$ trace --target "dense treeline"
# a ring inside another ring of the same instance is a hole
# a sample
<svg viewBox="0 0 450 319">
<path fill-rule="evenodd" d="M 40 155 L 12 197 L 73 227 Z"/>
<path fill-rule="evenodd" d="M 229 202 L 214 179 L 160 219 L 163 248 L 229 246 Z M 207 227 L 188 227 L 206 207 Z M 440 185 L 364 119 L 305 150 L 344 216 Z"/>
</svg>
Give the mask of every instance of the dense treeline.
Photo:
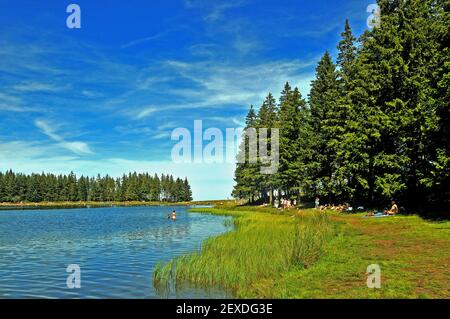
<svg viewBox="0 0 450 319">
<path fill-rule="evenodd" d="M 338 54 L 335 62 L 327 51 L 316 67 L 316 78 L 312 81 L 311 90 L 307 100 L 302 97 L 297 88 L 292 89 L 287 82 L 278 104 L 270 93 L 256 114 L 252 106 L 246 118 L 246 128 L 280 128 L 280 168 L 276 174 L 265 176 L 260 173 L 258 164 L 245 163 L 237 165 L 235 176 L 236 185 L 233 192 L 234 197 L 266 202 L 273 201 L 274 190 L 282 196 L 305 201 L 320 195 L 322 202 L 350 202 L 371 205 L 379 205 L 393 198 L 408 208 L 431 207 L 448 209 L 450 200 L 450 0 L 380 0 L 381 18 L 380 26 L 366 32 L 356 39 L 347 20 L 338 47 Z M 245 139 L 240 152 L 248 149 Z"/>
<path fill-rule="evenodd" d="M 78 178 L 74 173 L 68 175 L 38 174 L 27 175 L 8 171 L 4 173 L 0 172 L 0 202 L 36 202 L 49 201 L 53 202 L 64 201 L 93 201 L 97 202 L 110 201 L 166 201 L 170 202 L 191 201 L 193 196 L 187 179 L 175 178 L 171 175 L 155 175 L 131 173 L 115 179 L 107 175 L 103 177 L 99 175 L 95 178 L 82 176 Z"/>
</svg>

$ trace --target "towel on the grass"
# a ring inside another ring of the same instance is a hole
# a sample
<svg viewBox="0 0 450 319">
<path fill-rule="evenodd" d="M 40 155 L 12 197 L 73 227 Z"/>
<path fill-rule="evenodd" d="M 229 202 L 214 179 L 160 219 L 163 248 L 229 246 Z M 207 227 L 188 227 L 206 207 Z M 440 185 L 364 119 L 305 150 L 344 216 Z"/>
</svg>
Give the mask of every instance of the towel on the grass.
<svg viewBox="0 0 450 319">
<path fill-rule="evenodd" d="M 375 218 L 390 217 L 394 215 L 385 214 L 382 212 L 377 212 L 372 216 L 363 216 L 363 218 L 368 218 L 372 217 Z"/>
</svg>

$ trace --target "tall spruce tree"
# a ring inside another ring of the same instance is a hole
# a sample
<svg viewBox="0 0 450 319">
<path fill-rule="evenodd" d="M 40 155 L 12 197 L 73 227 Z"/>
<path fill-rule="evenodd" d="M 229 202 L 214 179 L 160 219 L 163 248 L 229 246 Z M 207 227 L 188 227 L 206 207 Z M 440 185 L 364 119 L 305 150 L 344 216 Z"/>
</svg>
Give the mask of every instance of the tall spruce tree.
<svg viewBox="0 0 450 319">
<path fill-rule="evenodd" d="M 436 52 L 437 62 L 437 68 L 434 74 L 432 84 L 435 89 L 433 99 L 436 104 L 435 108 L 437 119 L 435 132 L 429 136 L 428 145 L 432 145 L 429 150 L 432 166 L 430 173 L 424 180 L 429 189 L 427 202 L 431 204 L 434 209 L 441 209 L 450 205 L 450 27 L 450 0 L 439 0 L 434 7 L 433 24 L 429 24 L 432 29 L 431 35 L 434 36 L 437 44 Z"/>
<path fill-rule="evenodd" d="M 354 37 L 348 18 L 345 22 L 345 28 L 341 35 L 342 39 L 337 46 L 339 51 L 337 59 L 337 65 L 339 68 L 338 74 L 342 80 L 342 83 L 347 90 L 350 89 L 355 70 L 354 62 L 356 58 L 357 51 L 355 43 L 357 39 Z"/>
<path fill-rule="evenodd" d="M 335 173 L 336 177 L 340 182 L 339 190 L 337 195 L 343 199 L 355 202 L 356 200 L 358 182 L 354 177 L 354 173 L 358 166 L 360 158 L 354 154 L 354 143 L 358 144 L 360 114 L 355 110 L 351 100 L 355 85 L 357 51 L 356 40 L 354 36 L 348 18 L 345 23 L 344 30 L 341 34 L 342 38 L 338 45 L 337 70 L 339 85 L 339 95 L 336 113 L 340 119 L 341 133 L 337 140 L 336 147 L 336 160 L 337 164 Z"/>
<path fill-rule="evenodd" d="M 316 194 L 325 197 L 330 201 L 334 200 L 336 195 L 340 195 L 341 187 L 345 182 L 337 173 L 339 169 L 339 163 L 337 155 L 340 147 L 341 138 L 345 125 L 345 119 L 341 114 L 339 105 L 340 99 L 339 83 L 338 82 L 336 67 L 331 58 L 330 54 L 326 52 L 318 64 L 316 71 L 316 79 L 312 81 L 309 99 L 309 103 L 311 110 L 312 129 L 314 130 L 314 136 L 313 161 L 309 164 L 314 175 Z"/>
<path fill-rule="evenodd" d="M 256 127 L 259 131 L 262 129 L 267 129 L 267 135 L 265 139 L 259 134 L 258 137 L 258 141 L 259 145 L 266 145 L 268 154 L 270 157 L 272 149 L 272 129 L 278 128 L 278 108 L 276 104 L 276 100 L 270 92 L 259 109 L 256 122 Z M 260 171 L 258 174 L 258 182 L 260 186 L 263 200 L 273 204 L 274 196 L 275 181 L 270 174 L 264 174 Z M 260 163 L 259 167 L 268 164 Z"/>
<path fill-rule="evenodd" d="M 280 189 L 287 197 L 298 198 L 301 190 L 301 185 L 299 185 L 299 178 L 298 164 L 302 151 L 299 146 L 300 134 L 299 128 L 301 127 L 302 115 L 301 110 L 306 107 L 306 102 L 302 97 L 300 92 L 297 87 L 292 90 L 290 84 L 286 83 L 280 97 L 279 113 L 280 141 L 279 140 L 280 148 L 280 166 L 277 175 L 277 183 Z"/>
<path fill-rule="evenodd" d="M 412 203 L 419 198 L 423 188 L 420 176 L 426 176 L 430 164 L 426 149 L 428 130 L 433 128 L 428 124 L 436 121 L 433 103 L 427 96 L 429 73 L 433 68 L 434 52 L 435 45 L 431 41 L 427 16 L 431 7 L 431 1 L 415 1 L 409 2 L 383 0 L 379 2 L 382 14 L 381 26 L 363 34 L 362 44 L 357 63 L 357 86 L 352 96 L 355 111 L 359 113 L 358 134 L 360 143 L 354 147 L 354 154 L 362 159 L 360 166 L 361 170 L 355 175 L 367 191 L 366 199 L 373 203 L 387 200 L 391 198 L 401 198 Z"/>
<path fill-rule="evenodd" d="M 259 193 L 258 181 L 255 177 L 259 174 L 258 163 L 250 163 L 248 156 L 249 152 L 249 140 L 248 136 L 244 134 L 243 138 L 239 147 L 239 155 L 245 158 L 245 162 L 236 164 L 235 177 L 234 179 L 236 183 L 233 190 L 232 195 L 237 198 L 247 198 L 250 202 L 254 202 Z M 245 130 L 257 127 L 257 116 L 252 105 L 251 105 L 245 120 Z"/>
</svg>

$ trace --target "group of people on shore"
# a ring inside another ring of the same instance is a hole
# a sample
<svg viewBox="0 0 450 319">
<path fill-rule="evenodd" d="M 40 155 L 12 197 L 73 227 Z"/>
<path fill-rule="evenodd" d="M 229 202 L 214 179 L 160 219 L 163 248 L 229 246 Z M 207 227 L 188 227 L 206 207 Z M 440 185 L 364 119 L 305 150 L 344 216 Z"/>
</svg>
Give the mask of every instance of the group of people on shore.
<svg viewBox="0 0 450 319">
<path fill-rule="evenodd" d="M 297 201 L 295 199 L 293 200 L 283 198 L 282 197 L 280 201 L 281 205 L 282 210 L 283 209 L 288 209 L 297 206 Z"/>
<path fill-rule="evenodd" d="M 320 205 L 315 209 L 322 210 L 331 210 L 340 212 L 347 211 L 353 211 L 353 207 L 348 204 L 349 203 L 345 203 L 343 204 L 338 205 L 330 204 Z"/>
<path fill-rule="evenodd" d="M 275 209 L 276 208 L 283 209 L 287 209 L 292 208 L 297 206 L 297 200 L 295 199 L 293 200 L 282 198 L 280 200 L 276 199 L 274 202 Z"/>
<path fill-rule="evenodd" d="M 351 204 L 346 203 L 338 205 L 330 204 L 320 205 L 320 201 L 319 197 L 316 197 L 315 202 L 315 209 L 321 210 L 331 210 L 341 212 L 348 212 L 353 211 L 353 207 L 349 205 Z M 382 212 L 370 212 L 366 215 L 369 217 L 378 216 L 382 215 L 391 216 L 395 215 L 399 213 L 399 209 L 397 203 L 393 200 L 392 200 L 390 209 L 387 209 Z M 360 211 L 365 209 L 361 206 L 356 209 Z"/>
</svg>

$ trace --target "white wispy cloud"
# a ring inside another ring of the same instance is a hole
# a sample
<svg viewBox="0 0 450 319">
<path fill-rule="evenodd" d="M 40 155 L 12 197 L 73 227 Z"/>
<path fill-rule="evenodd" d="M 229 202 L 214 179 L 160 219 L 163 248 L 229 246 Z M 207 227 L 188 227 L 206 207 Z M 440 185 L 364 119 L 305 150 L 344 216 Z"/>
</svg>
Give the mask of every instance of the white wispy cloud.
<svg viewBox="0 0 450 319">
<path fill-rule="evenodd" d="M 83 90 L 80 92 L 84 97 L 89 98 L 96 98 L 102 96 L 100 93 L 90 90 Z"/>
<path fill-rule="evenodd" d="M 144 74 L 143 78 L 139 78 L 137 81 L 136 90 L 147 90 L 159 85 L 169 82 L 174 79 L 174 77 L 168 76 L 148 76 Z"/>
<path fill-rule="evenodd" d="M 153 135 L 152 134 L 152 139 L 158 140 L 163 139 L 170 139 L 171 133 L 170 131 L 164 131 L 157 133 Z"/>
<path fill-rule="evenodd" d="M 210 61 L 190 62 L 175 60 L 169 60 L 158 64 L 160 69 L 156 72 L 164 78 L 171 78 L 165 85 L 161 85 L 153 90 L 149 87 L 146 93 L 150 95 L 154 92 L 173 97 L 176 102 L 163 103 L 149 100 L 149 106 L 128 108 L 121 112 L 131 118 L 137 120 L 145 119 L 161 111 L 165 112 L 190 109 L 220 109 L 231 105 L 246 109 L 251 104 L 259 106 L 270 91 L 277 97 L 285 82 L 289 81 L 292 86 L 297 86 L 305 98 L 309 92 L 310 83 L 314 76 L 310 69 L 319 59 L 312 59 L 307 61 L 295 60 L 286 60 L 265 62 L 243 65 L 226 62 Z M 184 89 L 175 84 L 186 80 L 191 83 Z M 116 107 L 120 107 L 127 100 L 118 98 L 116 102 Z M 133 91 L 128 98 L 137 92 Z"/>
<path fill-rule="evenodd" d="M 245 127 L 245 122 L 243 121 L 239 118 L 235 116 L 230 117 L 224 116 L 226 117 L 222 117 L 216 116 L 218 117 L 207 117 L 202 119 L 204 120 L 208 120 L 223 123 L 229 125 L 229 126 L 234 125 L 238 127 Z"/>
<path fill-rule="evenodd" d="M 65 139 L 55 132 L 54 128 L 48 123 L 42 120 L 35 120 L 35 124 L 41 131 L 51 139 L 57 142 L 62 147 L 78 155 L 86 155 L 93 154 L 93 152 L 90 148 L 88 144 L 78 141 L 66 141 Z"/>
<path fill-rule="evenodd" d="M 160 131 L 166 130 L 169 129 L 173 129 L 177 127 L 177 122 L 173 121 L 168 121 L 170 122 L 167 122 L 163 124 L 158 125 L 157 130 Z"/>
<path fill-rule="evenodd" d="M 21 103 L 21 99 L 19 97 L 0 92 L 0 101 L 13 104 L 19 104 Z"/>
<path fill-rule="evenodd" d="M 21 98 L 17 96 L 3 93 L 0 93 L 0 111 L 11 112 L 34 112 L 38 110 L 35 108 L 27 107 L 23 105 L 23 102 Z"/>
<path fill-rule="evenodd" d="M 238 35 L 234 41 L 233 46 L 241 55 L 245 55 L 250 53 L 254 53 L 259 50 L 261 49 L 261 44 L 256 40 L 252 40 L 248 38 L 244 38 Z"/>
<path fill-rule="evenodd" d="M 172 31 L 172 29 L 168 29 L 158 33 L 151 36 L 141 38 L 133 40 L 121 46 L 122 49 L 124 49 L 135 46 L 139 44 L 140 44 L 154 40 L 160 39 L 168 34 Z"/>
<path fill-rule="evenodd" d="M 19 158 L 34 159 L 41 156 L 48 154 L 49 149 L 45 146 L 40 143 L 35 142 L 17 141 L 9 141 L 5 142 L 0 140 L 0 157 L 2 160 L 2 162 L 6 162 L 11 161 L 15 158 Z"/>
<path fill-rule="evenodd" d="M 313 61 L 302 62 L 298 60 L 292 61 L 274 61 L 249 65 L 232 65 L 212 63 L 193 63 L 189 64 L 169 63 L 181 76 L 191 80 L 198 84 L 202 90 L 193 93 L 189 92 L 178 92 L 183 96 L 188 97 L 195 96 L 206 105 L 228 104 L 227 103 L 239 104 L 246 108 L 250 104 L 256 104 L 260 103 L 266 94 L 271 91 L 279 92 L 285 81 L 289 81 L 292 85 L 296 85 L 305 78 L 309 79 L 310 75 L 304 73 L 304 69 L 312 65 Z"/>
<path fill-rule="evenodd" d="M 185 0 L 185 6 L 190 9 L 195 8 L 202 8 L 205 12 L 203 19 L 207 21 L 213 22 L 219 20 L 223 18 L 225 12 L 231 9 L 241 7 L 246 5 L 249 1 L 241 0 L 218 0 L 214 1 L 196 0 Z"/>
<path fill-rule="evenodd" d="M 133 47 L 140 44 L 153 41 L 158 40 L 167 36 L 171 33 L 180 31 L 181 30 L 190 30 L 183 24 L 175 24 L 177 25 L 172 24 L 166 29 L 155 34 L 145 37 L 139 38 L 132 40 L 127 43 L 122 45 L 121 48 L 124 49 L 128 48 Z"/>
<path fill-rule="evenodd" d="M 137 119 L 142 119 L 147 117 L 151 115 L 157 111 L 157 109 L 153 107 L 144 107 L 137 111 L 136 118 Z"/>
<path fill-rule="evenodd" d="M 0 111 L 11 112 L 25 112 L 30 111 L 25 108 L 19 106 L 2 103 L 0 101 Z"/>
<path fill-rule="evenodd" d="M 37 92 L 41 91 L 46 92 L 58 92 L 67 89 L 67 86 L 60 86 L 48 83 L 44 83 L 31 81 L 29 82 L 23 82 L 19 84 L 14 85 L 12 88 L 17 91 L 24 92 Z"/>
<path fill-rule="evenodd" d="M 120 125 L 115 127 L 116 131 L 124 135 L 144 135 L 149 137 L 152 139 L 161 139 L 165 138 L 170 139 L 171 130 L 177 128 L 177 122 L 173 121 L 168 121 L 168 122 L 158 125 L 155 127 L 136 125 L 128 124 L 130 125 Z"/>
<path fill-rule="evenodd" d="M 246 2 L 244 1 L 228 1 L 226 2 L 218 3 L 213 6 L 212 7 L 209 13 L 205 16 L 205 20 L 210 21 L 216 21 L 222 18 L 224 13 L 228 10 L 234 8 L 243 6 Z"/>
<path fill-rule="evenodd" d="M 209 58 L 214 57 L 219 49 L 218 45 L 214 43 L 196 43 L 198 44 L 194 44 L 189 47 L 189 52 L 194 56 L 207 57 Z"/>
<path fill-rule="evenodd" d="M 17 42 L 7 34 L 2 34 L 2 38 L 0 40 L 0 70 L 12 74 L 21 74 L 25 73 L 53 75 L 61 74 L 63 71 L 59 68 L 51 64 L 51 61 L 45 60 L 45 55 L 52 51 L 48 44 L 44 45 L 39 45 L 28 43 L 19 43 Z"/>
</svg>

